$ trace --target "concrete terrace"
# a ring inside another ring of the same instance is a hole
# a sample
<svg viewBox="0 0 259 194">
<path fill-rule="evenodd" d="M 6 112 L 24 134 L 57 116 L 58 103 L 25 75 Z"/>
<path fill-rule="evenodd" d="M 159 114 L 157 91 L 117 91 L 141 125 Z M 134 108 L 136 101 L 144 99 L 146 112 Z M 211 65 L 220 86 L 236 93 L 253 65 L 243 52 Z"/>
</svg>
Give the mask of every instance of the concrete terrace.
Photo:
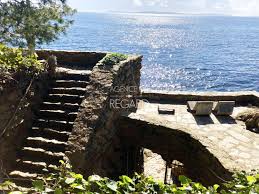
<svg viewBox="0 0 259 194">
<path fill-rule="evenodd" d="M 258 103 L 259 96 L 257 92 L 215 93 L 207 92 L 197 93 L 178 92 L 174 93 L 147 92 L 143 92 L 142 96 L 145 100 L 139 102 L 138 112 L 129 114 L 128 116 L 133 122 L 142 121 L 157 126 L 162 126 L 172 130 L 178 130 L 188 134 L 194 139 L 198 140 L 213 156 L 217 158 L 224 168 L 230 171 L 237 170 L 243 170 L 248 171 L 259 168 L 259 134 L 254 133 L 246 130 L 245 124 L 241 121 L 235 120 L 236 115 L 241 112 L 252 108 L 252 104 Z M 223 116 L 219 117 L 212 114 L 208 117 L 194 116 L 187 111 L 186 101 L 191 100 L 235 100 L 237 104 L 232 115 L 228 117 Z M 170 107 L 176 110 L 174 115 L 158 114 L 158 106 Z M 251 102 L 248 101 L 250 97 Z M 145 102 L 146 100 L 150 102 Z"/>
</svg>

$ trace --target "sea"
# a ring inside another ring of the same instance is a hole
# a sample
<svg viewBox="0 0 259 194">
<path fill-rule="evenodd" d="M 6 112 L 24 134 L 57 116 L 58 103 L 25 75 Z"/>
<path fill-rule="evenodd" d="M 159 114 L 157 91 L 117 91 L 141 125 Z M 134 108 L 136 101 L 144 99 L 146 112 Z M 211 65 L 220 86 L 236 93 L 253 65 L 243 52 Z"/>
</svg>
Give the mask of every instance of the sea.
<svg viewBox="0 0 259 194">
<path fill-rule="evenodd" d="M 42 46 L 41 48 L 64 50 L 95 51 L 104 51 L 143 55 L 143 66 L 141 70 L 141 89 L 179 91 L 259 91 L 259 17 L 210 16 L 200 15 L 168 14 L 136 13 L 78 13 L 74 16 L 74 24 L 68 29 L 67 33 L 51 44 Z"/>
</svg>

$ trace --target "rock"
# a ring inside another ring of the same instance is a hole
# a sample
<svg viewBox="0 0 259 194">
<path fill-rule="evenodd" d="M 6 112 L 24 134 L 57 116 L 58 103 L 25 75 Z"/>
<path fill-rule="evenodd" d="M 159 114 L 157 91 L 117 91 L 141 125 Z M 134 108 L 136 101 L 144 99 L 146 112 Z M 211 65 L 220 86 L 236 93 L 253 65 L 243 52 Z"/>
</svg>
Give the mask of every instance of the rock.
<svg viewBox="0 0 259 194">
<path fill-rule="evenodd" d="M 48 71 L 50 75 L 54 75 L 56 70 L 57 64 L 57 57 L 53 55 L 49 56 L 49 57 L 47 61 L 48 65 Z"/>
<path fill-rule="evenodd" d="M 245 122 L 247 129 L 257 133 L 259 133 L 259 108 L 255 108 L 253 109 L 239 113 L 236 117 L 237 120 L 240 120 Z"/>
</svg>

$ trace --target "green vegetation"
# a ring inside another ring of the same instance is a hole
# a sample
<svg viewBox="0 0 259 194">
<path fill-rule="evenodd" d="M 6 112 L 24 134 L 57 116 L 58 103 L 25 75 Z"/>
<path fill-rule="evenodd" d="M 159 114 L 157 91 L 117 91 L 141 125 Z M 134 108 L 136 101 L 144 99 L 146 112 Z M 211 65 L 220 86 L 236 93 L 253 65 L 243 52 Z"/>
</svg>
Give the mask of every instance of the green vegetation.
<svg viewBox="0 0 259 194">
<path fill-rule="evenodd" d="M 119 181 L 114 181 L 107 178 L 102 178 L 97 175 L 90 176 L 86 181 L 81 174 L 77 174 L 71 171 L 71 166 L 61 161 L 61 166 L 57 169 L 58 173 L 52 173 L 44 178 L 43 180 L 38 180 L 33 182 L 33 187 L 29 193 L 44 193 L 65 194 L 69 193 L 78 194 L 95 194 L 99 193 L 116 194 L 168 194 L 172 193 L 179 194 L 254 194 L 259 193 L 259 174 L 253 175 L 247 175 L 246 173 L 242 172 L 235 175 L 233 181 L 228 182 L 222 187 L 216 185 L 209 187 L 205 187 L 201 184 L 192 181 L 188 178 L 184 176 L 180 176 L 179 179 L 181 183 L 181 186 L 163 184 L 163 183 L 154 181 L 153 178 L 136 174 L 132 179 L 127 176 L 121 176 Z M 9 189 L 13 189 L 13 185 L 10 181 L 0 185 L 0 190 Z"/>
<path fill-rule="evenodd" d="M 110 66 L 120 62 L 121 61 L 125 60 L 129 57 L 127 55 L 118 53 L 110 53 L 106 55 L 102 61 L 103 64 L 106 65 Z"/>
<path fill-rule="evenodd" d="M 38 72 L 43 70 L 44 67 L 42 63 L 41 63 L 37 60 L 37 56 L 36 54 L 26 55 L 24 54 L 24 50 L 16 48 L 11 48 L 6 46 L 2 44 L 0 44 L 0 71 L 3 72 L 7 72 L 5 71 L 12 72 L 13 72 L 21 70 L 29 70 Z"/>
<path fill-rule="evenodd" d="M 71 20 L 69 16 L 71 16 L 76 12 L 67 5 L 65 0 L 7 0 L 9 1 L 0 0 L 0 43 L 9 44 L 23 48 L 29 49 L 29 54 L 34 54 L 36 45 L 40 45 L 45 43 L 49 43 L 57 39 L 59 34 L 64 33 L 68 27 L 72 24 L 73 20 Z"/>
<path fill-rule="evenodd" d="M 38 61 L 35 51 L 35 46 L 54 41 L 61 33 L 65 33 L 66 29 L 71 25 L 73 21 L 69 16 L 71 16 L 76 12 L 67 5 L 65 0 L 0 0 L 0 68 L 0 72 L 13 72 L 21 70 L 36 71 L 40 72 L 44 68 L 43 64 Z M 24 50 L 5 46 L 5 44 L 19 47 L 20 48 L 27 48 Z"/>
</svg>

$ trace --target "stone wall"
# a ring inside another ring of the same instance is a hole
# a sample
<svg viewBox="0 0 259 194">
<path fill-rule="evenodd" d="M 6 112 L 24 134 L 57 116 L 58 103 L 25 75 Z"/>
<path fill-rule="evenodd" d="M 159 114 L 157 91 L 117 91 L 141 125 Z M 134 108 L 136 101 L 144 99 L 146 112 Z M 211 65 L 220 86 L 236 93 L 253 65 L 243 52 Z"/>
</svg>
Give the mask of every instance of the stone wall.
<svg viewBox="0 0 259 194">
<path fill-rule="evenodd" d="M 139 95 L 140 73 L 142 57 L 140 56 L 129 56 L 128 59 L 112 66 L 107 66 L 102 64 L 102 61 L 95 66 L 90 77 L 90 83 L 88 87 L 86 96 L 82 103 L 78 116 L 74 124 L 73 132 L 69 139 L 69 145 L 66 154 L 75 170 L 87 176 L 95 173 L 104 176 L 114 173 L 109 171 L 109 165 L 117 164 L 119 159 L 115 153 L 117 148 L 116 145 L 120 145 L 119 140 L 116 135 L 117 132 L 114 126 L 116 120 L 122 112 L 133 111 L 135 110 L 135 107 L 115 107 L 110 103 L 117 99 L 120 101 L 126 99 L 130 101 Z M 116 168 L 110 168 L 113 170 Z"/>
<path fill-rule="evenodd" d="M 48 50 L 38 50 L 37 53 L 39 57 L 39 59 L 47 59 L 50 55 L 54 55 L 57 57 L 58 65 L 63 66 L 73 67 L 73 68 L 77 67 L 87 69 L 92 69 L 96 64 L 99 61 L 107 54 L 103 52 L 91 52 L 83 51 L 85 52 L 79 51 L 68 51 Z"/>
<path fill-rule="evenodd" d="M 259 93 L 257 92 L 251 92 L 247 91 L 241 92 L 183 92 L 181 91 L 177 92 L 161 91 L 143 90 L 142 93 L 142 98 L 152 101 L 152 100 L 167 101 L 173 102 L 176 103 L 185 103 L 188 101 L 207 101 L 205 100 L 212 101 L 235 101 L 237 105 L 246 105 L 250 104 L 252 105 L 259 106 Z"/>
<path fill-rule="evenodd" d="M 6 77 L 0 77 L 0 114 L 1 112 L 0 121 L 0 177 L 6 172 L 10 170 L 12 166 L 15 162 L 16 156 L 16 150 L 19 149 L 30 128 L 33 115 L 33 108 L 37 108 L 37 104 L 41 101 L 41 97 L 46 90 L 47 84 L 47 74 L 42 74 L 34 78 L 32 83 L 31 81 L 33 76 L 26 73 L 21 72 L 11 75 L 6 75 Z"/>
</svg>

